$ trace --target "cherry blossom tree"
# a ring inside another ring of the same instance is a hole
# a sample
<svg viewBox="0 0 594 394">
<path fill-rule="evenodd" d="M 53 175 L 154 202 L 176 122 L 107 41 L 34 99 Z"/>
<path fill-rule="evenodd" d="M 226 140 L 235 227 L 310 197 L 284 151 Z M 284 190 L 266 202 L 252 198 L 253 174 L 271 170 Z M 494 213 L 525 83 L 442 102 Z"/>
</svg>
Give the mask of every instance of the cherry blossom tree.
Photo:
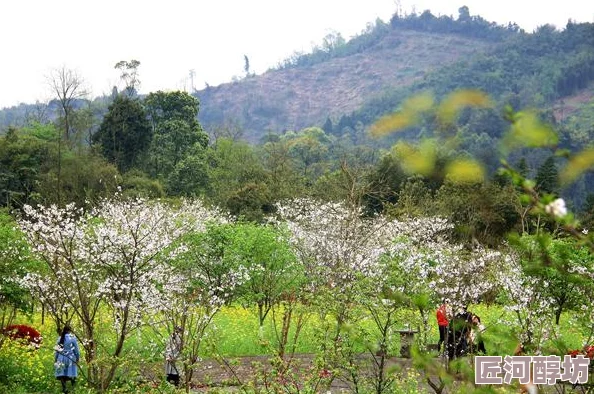
<svg viewBox="0 0 594 394">
<path fill-rule="evenodd" d="M 389 270 L 384 277 L 389 284 L 390 291 L 406 296 L 406 306 L 418 310 L 424 328 L 422 339 L 425 345 L 427 341 L 426 336 L 429 330 L 428 313 L 433 308 L 433 304 L 441 297 L 436 292 L 433 284 L 440 266 L 444 261 L 444 251 L 451 247 L 448 240 L 453 224 L 442 218 L 420 218 L 412 220 L 403 221 L 401 225 L 403 235 L 397 239 L 397 247 L 389 256 L 390 260 L 388 264 Z M 382 280 L 378 277 L 377 282 Z"/>
<path fill-rule="evenodd" d="M 161 289 L 171 280 L 167 263 L 180 251 L 175 242 L 190 231 L 200 231 L 215 214 L 198 202 L 182 202 L 181 206 L 175 208 L 158 201 L 115 199 L 102 201 L 97 207 L 87 213 L 71 204 L 64 208 L 50 207 L 25 207 L 25 217 L 19 222 L 34 252 L 46 264 L 42 272 L 30 274 L 23 283 L 45 303 L 59 313 L 61 319 L 69 319 L 72 313 L 82 329 L 78 333 L 85 351 L 85 360 L 88 366 L 88 381 L 98 389 L 106 389 L 114 377 L 127 338 L 141 324 L 145 315 L 159 312 L 156 308 L 162 295 Z M 103 304 L 111 312 L 112 338 L 108 343 L 98 343 L 99 339 L 96 334 L 99 310 Z M 98 365 L 98 349 L 105 349 L 106 364 Z"/>
<path fill-rule="evenodd" d="M 501 322 L 512 328 L 521 343 L 527 348 L 539 351 L 543 343 L 551 334 L 554 299 L 538 289 L 550 285 L 544 280 L 529 276 L 524 271 L 519 257 L 517 253 L 510 255 L 501 268 L 500 284 L 504 295 L 504 307 L 513 313 L 515 319 Z"/>
<path fill-rule="evenodd" d="M 476 246 L 471 249 L 463 245 L 444 245 L 434 253 L 435 265 L 433 270 L 434 278 L 429 284 L 439 299 L 449 298 L 453 307 L 459 309 L 470 304 L 477 303 L 482 300 L 484 296 L 499 288 L 498 275 L 504 265 L 504 261 L 510 257 L 499 251 L 487 249 L 481 246 Z"/>
<path fill-rule="evenodd" d="M 394 381 L 387 371 L 387 360 L 390 353 L 389 345 L 396 325 L 405 323 L 396 319 L 396 312 L 411 308 L 418 311 L 424 327 L 422 339 L 423 343 L 427 343 L 428 321 L 428 311 L 432 309 L 430 300 L 433 298 L 429 284 L 433 271 L 433 262 L 442 244 L 447 243 L 447 236 L 453 225 L 440 218 L 417 218 L 391 222 L 398 234 L 390 249 L 378 262 L 376 271 L 364 280 L 364 292 L 359 301 L 369 313 L 378 333 L 378 345 L 369 347 L 374 374 L 371 382 L 376 393 L 386 392 Z M 409 320 L 406 324 L 414 323 Z"/>
<path fill-rule="evenodd" d="M 291 240 L 297 255 L 304 267 L 310 292 L 314 294 L 314 302 L 323 322 L 329 317 L 333 317 L 335 325 L 328 327 L 322 337 L 330 339 L 324 359 L 325 363 L 347 365 L 346 371 L 355 386 L 360 382 L 356 365 L 353 345 L 356 334 L 345 328 L 357 326 L 357 322 L 365 317 L 361 305 L 366 306 L 383 337 L 380 341 L 380 347 L 385 347 L 390 328 L 396 323 L 393 318 L 396 309 L 405 305 L 400 297 L 393 297 L 394 293 L 404 294 L 412 283 L 418 283 L 419 292 L 428 290 L 428 283 L 422 281 L 423 276 L 429 277 L 430 250 L 437 244 L 446 242 L 444 235 L 451 226 L 445 220 L 437 218 L 397 221 L 382 215 L 366 216 L 360 206 L 343 203 L 323 203 L 307 199 L 302 199 L 278 204 L 278 212 L 291 233 Z M 406 267 L 418 270 L 414 281 L 399 275 L 395 269 Z M 398 268 L 395 261 L 403 265 Z"/>
<path fill-rule="evenodd" d="M 361 279 L 375 272 L 378 260 L 389 247 L 394 236 L 393 229 L 386 218 L 379 216 L 371 218 L 364 217 L 362 209 L 358 206 L 341 203 L 323 203 L 307 199 L 299 199 L 282 203 L 277 206 L 280 219 L 285 221 L 291 236 L 291 241 L 297 256 L 304 268 L 308 291 L 314 294 L 313 304 L 320 315 L 320 321 L 327 323 L 320 332 L 322 364 L 331 368 L 346 365 L 345 372 L 356 388 L 359 380 L 353 345 L 353 336 L 344 329 L 362 318 L 360 310 L 356 307 L 361 288 Z M 330 324 L 328 317 L 332 317 L 334 324 Z"/>
<path fill-rule="evenodd" d="M 511 323 L 527 346 L 531 346 L 538 350 L 546 339 L 556 335 L 562 310 L 571 309 L 575 311 L 575 317 L 584 321 L 585 325 L 591 325 L 591 308 L 594 292 L 592 281 L 594 274 L 593 260 L 591 251 L 570 238 L 553 238 L 545 233 L 536 235 L 525 235 L 513 238 L 514 251 L 513 258 L 506 262 L 505 269 L 506 274 L 501 279 L 508 298 L 505 303 L 507 308 L 511 310 L 516 317 L 516 321 Z"/>
<path fill-rule="evenodd" d="M 177 360 L 182 367 L 186 391 L 188 391 L 195 367 L 200 360 L 199 355 L 212 324 L 212 320 L 224 305 L 232 301 L 236 296 L 236 289 L 250 278 L 242 261 L 225 253 L 225 245 L 219 242 L 218 231 L 221 227 L 220 223 L 212 223 L 205 231 L 187 233 L 181 240 L 178 254 L 172 262 L 159 298 L 155 306 L 161 313 L 150 317 L 151 324 L 160 329 L 164 329 L 171 335 L 176 326 L 181 328 L 181 359 Z M 223 218 L 216 218 L 216 222 L 220 222 Z"/>
<path fill-rule="evenodd" d="M 329 291 L 336 302 L 332 307 L 339 325 L 349 319 L 350 308 L 359 277 L 372 275 L 376 271 L 378 259 L 389 249 L 396 234 L 394 226 L 390 226 L 390 220 L 380 216 L 366 219 L 362 208 L 339 203 L 320 203 L 307 198 L 277 205 L 280 218 L 285 220 L 291 235 L 291 241 L 298 257 L 303 263 L 311 290 L 315 292 Z"/>
</svg>

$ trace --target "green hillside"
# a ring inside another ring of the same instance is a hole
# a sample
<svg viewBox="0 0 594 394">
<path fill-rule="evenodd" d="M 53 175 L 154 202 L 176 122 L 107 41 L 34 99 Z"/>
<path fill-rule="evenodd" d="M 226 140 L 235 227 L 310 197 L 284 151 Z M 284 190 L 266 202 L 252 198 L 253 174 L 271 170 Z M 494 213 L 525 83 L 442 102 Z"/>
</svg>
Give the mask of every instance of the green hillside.
<svg viewBox="0 0 594 394">
<path fill-rule="evenodd" d="M 486 175 L 492 179 L 501 163 L 497 146 L 510 125 L 503 115 L 509 109 L 537 108 L 541 118 L 553 124 L 560 134 L 559 147 L 577 151 L 590 144 L 593 130 L 594 25 L 569 23 L 563 31 L 546 25 L 529 34 L 512 25 L 502 26 L 489 22 L 462 7 L 457 18 L 433 16 L 430 12 L 394 17 L 387 23 L 378 21 L 348 43 L 338 35 L 327 35 L 322 46 L 307 54 L 296 54 L 264 74 L 205 89 L 192 96 L 183 92 L 152 92 L 143 97 L 136 94 L 133 87 L 111 97 L 72 101 L 67 123 L 56 99 L 47 106 L 25 104 L 0 111 L 0 130 L 6 135 L 0 139 L 0 198 L 4 205 L 19 207 L 26 203 L 75 201 L 83 204 L 111 193 L 119 186 L 131 194 L 155 196 L 208 196 L 215 203 L 254 219 L 262 216 L 279 199 L 309 194 L 324 198 L 344 198 L 348 188 L 342 185 L 345 168 L 355 167 L 374 195 L 365 202 L 371 210 L 380 210 L 397 201 L 409 181 L 396 154 L 386 154 L 398 140 L 414 141 L 434 136 L 441 126 L 430 114 L 396 134 L 377 140 L 367 133 L 375 120 L 398 109 L 404 100 L 421 92 L 431 92 L 437 101 L 459 89 L 480 89 L 492 99 L 493 106 L 462 110 L 448 131 L 456 137 L 456 147 L 440 146 L 435 159 L 441 164 L 458 155 L 473 157 L 484 164 Z M 533 177 L 550 167 L 552 150 L 531 151 L 521 148 L 507 157 L 510 163 L 522 163 L 527 175 Z M 593 192 L 594 178 L 587 172 L 570 189 L 550 188 L 566 197 L 573 208 L 586 207 L 588 194 Z M 436 173 L 424 181 L 423 195 L 433 195 L 444 185 L 444 173 Z M 555 168 L 565 165 L 564 158 L 556 157 L 552 163 Z"/>
<path fill-rule="evenodd" d="M 249 77 L 241 81 L 209 88 L 196 93 L 202 105 L 200 121 L 207 127 L 230 121 L 241 124 L 248 140 L 255 142 L 267 131 L 297 130 L 312 125 L 322 124 L 327 117 L 337 118 L 358 109 L 372 98 L 392 89 L 408 86 L 423 79 L 428 73 L 446 65 L 492 48 L 493 43 L 449 34 L 436 34 L 400 29 L 393 29 L 387 26 L 378 25 L 377 29 L 386 29 L 385 33 L 370 46 L 355 53 L 330 58 L 315 64 L 307 64 L 269 71 L 259 76 Z"/>
</svg>

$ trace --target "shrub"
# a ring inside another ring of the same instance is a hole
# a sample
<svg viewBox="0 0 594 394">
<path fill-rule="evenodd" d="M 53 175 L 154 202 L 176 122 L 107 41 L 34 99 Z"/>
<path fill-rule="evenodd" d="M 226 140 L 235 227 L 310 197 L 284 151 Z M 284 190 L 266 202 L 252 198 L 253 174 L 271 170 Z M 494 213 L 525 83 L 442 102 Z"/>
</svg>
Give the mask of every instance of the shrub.
<svg viewBox="0 0 594 394">
<path fill-rule="evenodd" d="M 37 349 L 40 347 L 43 338 L 39 332 L 35 328 L 25 325 L 11 325 L 6 327 L 2 330 L 2 334 L 13 340 L 19 340 L 25 342 L 30 345 Z"/>
</svg>

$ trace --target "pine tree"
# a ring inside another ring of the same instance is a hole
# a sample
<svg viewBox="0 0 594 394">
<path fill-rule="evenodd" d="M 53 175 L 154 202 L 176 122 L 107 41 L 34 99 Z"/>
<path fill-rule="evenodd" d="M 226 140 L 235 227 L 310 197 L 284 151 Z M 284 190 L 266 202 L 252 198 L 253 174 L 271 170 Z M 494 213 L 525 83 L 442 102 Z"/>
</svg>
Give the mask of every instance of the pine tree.
<svg viewBox="0 0 594 394">
<path fill-rule="evenodd" d="M 517 170 L 520 175 L 525 178 L 528 177 L 529 173 L 529 170 L 525 157 L 522 157 L 519 161 L 517 165 Z"/>
<path fill-rule="evenodd" d="M 334 126 L 332 121 L 329 116 L 324 124 L 322 128 L 326 134 L 330 135 L 333 134 L 333 130 Z"/>
<path fill-rule="evenodd" d="M 554 156 L 550 156 L 539 168 L 535 179 L 536 183 L 536 189 L 541 193 L 557 194 L 559 186 L 558 181 L 558 171 L 555 162 Z"/>
</svg>

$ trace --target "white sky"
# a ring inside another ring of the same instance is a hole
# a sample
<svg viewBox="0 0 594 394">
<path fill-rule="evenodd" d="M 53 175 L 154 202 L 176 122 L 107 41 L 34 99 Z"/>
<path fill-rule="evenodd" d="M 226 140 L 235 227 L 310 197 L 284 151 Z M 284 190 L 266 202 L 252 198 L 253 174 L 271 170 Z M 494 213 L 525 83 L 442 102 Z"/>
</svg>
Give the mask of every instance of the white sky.
<svg viewBox="0 0 594 394">
<path fill-rule="evenodd" d="M 2 58 L 0 62 L 0 107 L 46 100 L 52 97 L 45 78 L 51 69 L 64 65 L 77 71 L 87 83 L 93 97 L 110 92 L 113 85 L 119 83 L 119 74 L 113 67 L 119 60 L 140 60 L 141 93 L 160 90 L 189 88 L 189 69 L 195 69 L 194 86 L 203 89 L 207 81 L 211 86 L 230 81 L 233 76 L 243 75 L 244 53 L 249 57 L 252 72 L 261 73 L 289 56 L 295 51 L 308 51 L 331 31 L 338 31 L 347 39 L 363 30 L 366 24 L 379 17 L 387 22 L 396 10 L 398 0 L 166 0 L 51 0 L 0 0 L 0 37 Z M 456 16 L 459 6 L 467 5 L 472 15 L 479 14 L 488 20 L 504 23 L 514 21 L 528 31 L 548 22 L 562 28 L 569 18 L 582 22 L 594 22 L 594 0 L 565 0 L 561 2 L 536 0 L 400 0 L 401 9 L 409 14 L 414 4 L 417 13 L 429 8 L 435 15 L 444 14 Z"/>
</svg>

